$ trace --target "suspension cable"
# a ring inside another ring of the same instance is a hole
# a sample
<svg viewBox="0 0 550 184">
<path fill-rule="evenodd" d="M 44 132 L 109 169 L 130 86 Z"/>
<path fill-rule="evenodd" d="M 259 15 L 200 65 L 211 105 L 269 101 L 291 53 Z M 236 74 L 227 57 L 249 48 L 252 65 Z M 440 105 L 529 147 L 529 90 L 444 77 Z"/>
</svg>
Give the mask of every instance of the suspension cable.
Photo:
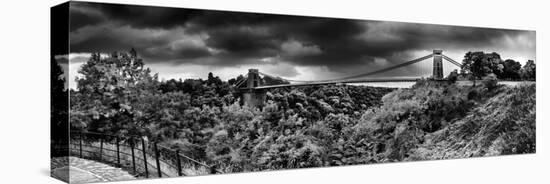
<svg viewBox="0 0 550 184">
<path fill-rule="evenodd" d="M 442 57 L 446 60 L 455 65 L 459 67 L 462 67 L 462 65 L 458 62 L 454 60 L 449 57 L 446 56 L 442 54 Z"/>
<path fill-rule="evenodd" d="M 363 77 L 376 74 L 381 73 L 398 68 L 413 64 L 422 61 L 431 57 L 433 57 L 433 54 L 429 54 L 429 55 L 412 60 L 386 68 L 379 70 L 374 71 L 360 74 L 353 75 L 351 76 L 333 79 L 321 80 L 311 81 L 297 80 L 287 79 L 279 77 L 275 77 L 272 75 L 267 74 L 262 72 L 258 72 L 261 74 L 273 78 L 283 80 L 289 82 L 299 82 L 303 83 L 320 82 L 327 82 L 345 80 L 350 79 Z"/>
<path fill-rule="evenodd" d="M 235 83 L 235 86 L 238 87 L 245 81 L 246 81 L 248 77 L 248 72 L 244 77 Z"/>
</svg>

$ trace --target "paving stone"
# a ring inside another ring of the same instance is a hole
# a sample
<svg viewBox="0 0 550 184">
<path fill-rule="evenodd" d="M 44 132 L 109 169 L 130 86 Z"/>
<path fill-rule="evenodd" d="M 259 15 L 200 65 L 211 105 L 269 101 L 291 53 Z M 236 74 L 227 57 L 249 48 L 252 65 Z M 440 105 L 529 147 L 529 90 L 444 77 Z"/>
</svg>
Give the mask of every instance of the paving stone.
<svg viewBox="0 0 550 184">
<path fill-rule="evenodd" d="M 99 182 L 116 181 L 131 180 L 136 178 L 128 172 L 118 168 L 102 163 L 95 161 L 74 157 L 61 157 L 59 158 L 52 158 L 51 164 L 52 170 L 52 176 L 66 181 L 66 178 L 69 178 L 70 183 L 84 183 Z M 67 162 L 69 164 L 67 167 Z"/>
</svg>

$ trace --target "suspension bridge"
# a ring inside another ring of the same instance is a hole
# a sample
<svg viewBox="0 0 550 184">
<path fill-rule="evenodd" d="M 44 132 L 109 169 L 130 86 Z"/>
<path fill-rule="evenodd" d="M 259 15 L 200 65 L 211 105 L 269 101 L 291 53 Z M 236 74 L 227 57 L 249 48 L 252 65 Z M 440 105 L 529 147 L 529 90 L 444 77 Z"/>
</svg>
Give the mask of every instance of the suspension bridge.
<svg viewBox="0 0 550 184">
<path fill-rule="evenodd" d="M 265 101 L 266 95 L 266 90 L 276 88 L 302 86 L 324 85 L 329 84 L 354 83 L 372 83 L 395 82 L 414 82 L 423 78 L 421 77 L 403 77 L 399 78 L 393 77 L 371 77 L 371 76 L 382 73 L 401 68 L 432 58 L 433 60 L 433 70 L 431 78 L 433 80 L 444 80 L 443 64 L 443 60 L 459 67 L 461 67 L 460 63 L 444 55 L 442 50 L 433 50 L 433 53 L 425 56 L 398 64 L 385 68 L 373 71 L 370 71 L 349 76 L 332 79 L 308 81 L 288 79 L 268 74 L 261 72 L 257 69 L 249 69 L 248 74 L 246 74 L 244 78 L 236 82 L 236 87 L 241 91 L 243 103 L 249 106 L 257 107 L 261 107 Z M 287 84 L 269 85 L 262 85 L 262 76 L 267 77 L 281 81 L 283 81 Z"/>
</svg>

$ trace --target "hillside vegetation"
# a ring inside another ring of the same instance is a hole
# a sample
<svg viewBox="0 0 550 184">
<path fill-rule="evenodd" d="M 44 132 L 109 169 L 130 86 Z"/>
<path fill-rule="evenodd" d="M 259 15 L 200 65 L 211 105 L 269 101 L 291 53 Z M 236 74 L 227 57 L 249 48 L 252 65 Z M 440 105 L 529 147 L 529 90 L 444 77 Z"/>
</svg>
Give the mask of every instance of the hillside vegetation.
<svg viewBox="0 0 550 184">
<path fill-rule="evenodd" d="M 404 161 L 497 155 L 535 152 L 535 84 L 512 87 L 497 84 L 494 76 L 474 87 L 456 85 L 449 82 L 420 81 L 410 89 L 377 88 L 360 86 L 332 85 L 276 89 L 268 92 L 266 105 L 260 109 L 244 106 L 239 103 L 239 95 L 234 86 L 211 73 L 206 80 L 194 79 L 161 81 L 146 68 L 135 52 L 125 53 L 113 53 L 111 57 L 103 58 L 97 53 L 79 70 L 83 77 L 77 79 L 77 90 L 70 90 L 71 130 L 98 132 L 121 136 L 146 136 L 149 140 L 159 142 L 172 148 L 181 150 L 183 154 L 214 165 L 225 172 L 269 170 Z"/>
<path fill-rule="evenodd" d="M 489 90 L 486 86 L 468 87 L 458 87 L 454 85 L 443 85 L 426 82 L 417 84 L 411 89 L 401 89 L 387 95 L 382 99 L 383 105 L 363 115 L 357 127 L 358 137 L 370 137 L 380 148 L 377 152 L 384 161 L 419 160 L 427 160 L 449 158 L 457 158 L 511 154 L 535 153 L 535 101 L 535 84 L 512 87 L 501 85 Z"/>
<path fill-rule="evenodd" d="M 346 100 L 342 103 L 321 105 L 327 99 L 346 99 L 348 92 L 324 98 L 315 98 L 316 92 L 333 90 L 350 91 L 348 86 L 328 86 L 297 96 L 307 90 L 300 88 L 284 93 L 285 100 L 272 101 L 260 111 L 236 105 L 225 107 L 214 116 L 216 124 L 211 130 L 212 135 L 207 144 L 204 158 L 221 164 L 228 172 L 311 167 L 401 161 L 424 160 L 529 153 L 535 153 L 535 84 L 510 87 L 502 85 L 487 88 L 488 84 L 475 87 L 461 87 L 451 84 L 422 81 L 410 89 L 399 89 L 385 95 L 378 103 L 351 113 L 343 109 L 353 109 L 353 105 L 345 106 Z M 341 111 L 323 111 L 328 115 L 316 119 L 311 117 L 311 111 L 333 108 Z M 315 99 L 310 104 L 305 96 Z M 363 93 L 372 95 L 374 91 L 367 91 Z M 282 111 L 288 104 L 290 110 Z M 353 87 L 357 88 L 372 89 L 367 87 Z M 313 110 L 307 110 L 310 106 Z"/>
</svg>

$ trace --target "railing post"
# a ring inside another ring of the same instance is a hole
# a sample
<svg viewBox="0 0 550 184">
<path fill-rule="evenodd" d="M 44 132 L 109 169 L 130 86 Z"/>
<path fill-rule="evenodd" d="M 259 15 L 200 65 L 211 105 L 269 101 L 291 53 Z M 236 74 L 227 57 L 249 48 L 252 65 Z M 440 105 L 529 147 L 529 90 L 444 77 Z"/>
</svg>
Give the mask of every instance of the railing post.
<svg viewBox="0 0 550 184">
<path fill-rule="evenodd" d="M 130 139 L 130 144 L 132 159 L 133 173 L 136 174 L 136 168 L 135 159 L 134 148 L 134 144 L 135 144 L 133 139 Z"/>
<path fill-rule="evenodd" d="M 102 155 L 103 143 L 103 139 L 104 138 L 100 137 L 100 151 L 99 160 L 102 161 Z"/>
<path fill-rule="evenodd" d="M 176 152 L 176 160 L 177 164 L 178 176 L 182 176 L 182 171 L 180 157 L 179 153 L 179 149 L 177 149 Z"/>
<path fill-rule="evenodd" d="M 156 160 L 157 171 L 158 173 L 159 178 L 162 177 L 161 168 L 160 169 L 159 154 L 157 144 L 155 141 L 154 145 L 154 149 Z"/>
<path fill-rule="evenodd" d="M 145 177 L 147 178 L 149 177 L 148 173 L 148 169 L 146 155 L 145 140 L 142 138 L 141 137 L 142 149 L 143 157 L 144 161 Z"/>
<path fill-rule="evenodd" d="M 82 148 L 83 136 L 82 132 L 80 132 L 79 137 L 80 138 L 79 141 L 79 154 L 80 158 L 83 158 Z"/>
<path fill-rule="evenodd" d="M 117 161 L 118 167 L 121 167 L 120 158 L 120 153 L 119 142 L 120 140 L 118 135 L 116 138 L 116 145 L 117 157 Z"/>
<path fill-rule="evenodd" d="M 217 174 L 218 173 L 217 168 L 217 166 L 216 165 L 212 165 L 211 167 L 210 165 L 210 174 Z"/>
</svg>

